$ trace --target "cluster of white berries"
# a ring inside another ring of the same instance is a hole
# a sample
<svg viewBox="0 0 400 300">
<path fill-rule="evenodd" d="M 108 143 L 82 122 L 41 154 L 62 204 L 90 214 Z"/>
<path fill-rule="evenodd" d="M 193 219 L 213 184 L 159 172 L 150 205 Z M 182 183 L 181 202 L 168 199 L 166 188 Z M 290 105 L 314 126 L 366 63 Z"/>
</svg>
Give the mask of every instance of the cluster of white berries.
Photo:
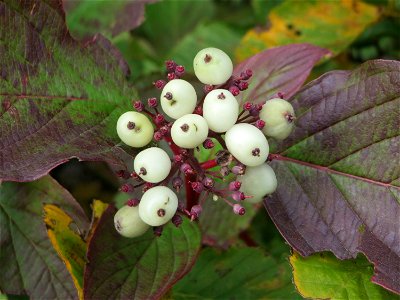
<svg viewBox="0 0 400 300">
<path fill-rule="evenodd" d="M 204 97 L 199 101 L 195 89 L 190 83 L 180 78 L 184 72 L 183 66 L 178 66 L 172 61 L 167 62 L 168 82 L 160 80 L 155 83 L 156 87 L 162 90 L 159 101 L 155 98 L 148 99 L 148 109 L 139 101 L 134 104 L 136 111 L 130 111 L 121 115 L 117 123 L 117 134 L 126 145 L 139 148 L 146 146 L 153 140 L 158 141 L 165 139 L 174 151 L 175 156 L 172 160 L 166 151 L 157 147 L 150 147 L 138 153 L 134 161 L 134 172 L 125 177 L 141 181 L 137 186 L 125 185 L 125 192 L 131 192 L 135 188 L 144 185 L 142 199 L 132 199 L 116 213 L 114 220 L 116 228 L 121 235 L 128 237 L 136 237 L 142 235 L 151 226 L 158 228 L 172 219 L 177 227 L 182 221 L 178 213 L 186 214 L 193 219 L 200 215 L 202 202 L 187 208 L 181 206 L 176 193 L 182 185 L 181 175 L 194 178 L 189 184 L 198 195 L 203 192 L 222 198 L 231 206 L 236 214 L 242 215 L 246 210 L 239 204 L 233 204 L 226 198 L 231 198 L 237 202 L 245 200 L 254 203 L 260 202 L 265 196 L 274 192 L 277 186 L 276 174 L 267 163 L 269 152 L 269 146 L 266 136 L 284 140 L 293 129 L 294 112 L 290 103 L 280 98 L 268 99 L 263 105 L 246 102 L 241 109 L 235 96 L 248 87 L 247 81 L 252 75 L 251 70 L 247 70 L 238 77 L 232 76 L 233 68 L 232 61 L 226 53 L 216 48 L 205 48 L 194 57 L 194 71 L 197 78 L 204 84 Z M 225 150 L 218 153 L 213 166 L 220 166 L 222 175 L 233 173 L 237 175 L 235 180 L 229 184 L 229 190 L 217 190 L 214 186 L 213 176 L 219 177 L 203 168 L 201 164 L 194 158 L 193 150 L 202 146 L 207 149 L 212 148 L 216 139 Z M 159 102 L 164 114 L 156 110 Z M 166 186 L 170 183 L 173 189 Z"/>
</svg>

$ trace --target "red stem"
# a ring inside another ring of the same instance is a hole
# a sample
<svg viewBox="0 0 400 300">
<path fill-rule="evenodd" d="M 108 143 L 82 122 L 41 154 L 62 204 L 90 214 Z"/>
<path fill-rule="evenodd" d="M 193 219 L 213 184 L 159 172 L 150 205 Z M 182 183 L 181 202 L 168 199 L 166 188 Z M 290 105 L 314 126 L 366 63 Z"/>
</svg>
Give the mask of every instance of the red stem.
<svg viewBox="0 0 400 300">
<path fill-rule="evenodd" d="M 209 160 L 204 162 L 200 164 L 200 167 L 204 170 L 210 169 L 218 165 L 215 159 L 211 159 L 213 160 Z"/>
</svg>

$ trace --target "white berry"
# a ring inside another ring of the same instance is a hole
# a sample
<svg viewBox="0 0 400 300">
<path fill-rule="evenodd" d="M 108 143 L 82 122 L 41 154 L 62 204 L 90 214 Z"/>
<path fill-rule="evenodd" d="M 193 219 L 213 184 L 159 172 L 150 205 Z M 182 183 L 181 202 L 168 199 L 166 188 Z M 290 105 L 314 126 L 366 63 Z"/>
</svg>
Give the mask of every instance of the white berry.
<svg viewBox="0 0 400 300">
<path fill-rule="evenodd" d="M 195 57 L 193 62 L 195 75 L 202 83 L 207 84 L 218 85 L 224 83 L 231 77 L 233 70 L 233 66 L 232 62 L 230 58 L 226 53 L 219 49 L 215 48 L 205 48 L 197 53 Z"/>
<path fill-rule="evenodd" d="M 209 129 L 206 120 L 202 116 L 195 114 L 188 114 L 175 121 L 171 129 L 171 136 L 174 143 L 180 147 L 190 149 L 197 147 L 205 141 L 208 135 L 208 131 Z"/>
<path fill-rule="evenodd" d="M 265 196 L 271 194 L 276 190 L 277 186 L 277 181 L 275 173 L 271 167 L 265 163 L 261 165 L 254 167 L 247 167 L 244 175 L 237 177 L 237 180 L 241 182 L 241 186 L 240 190 L 247 196 L 253 196 L 245 200 L 248 202 L 253 203 L 257 203 L 262 201 Z"/>
<path fill-rule="evenodd" d="M 142 151 L 135 157 L 134 164 L 134 169 L 137 174 L 144 180 L 148 182 L 155 183 L 159 182 L 165 179 L 168 175 L 171 169 L 171 161 L 168 155 L 163 149 L 155 147 L 151 147 Z"/>
<path fill-rule="evenodd" d="M 167 187 L 163 186 L 157 186 L 150 189 L 144 193 L 141 199 L 139 206 L 139 214 L 142 220 L 146 223 L 152 226 L 158 226 L 162 225 L 166 223 L 173 217 L 176 212 L 178 204 L 178 199 L 176 195 L 172 190 Z"/>
<path fill-rule="evenodd" d="M 132 147 L 142 147 L 148 144 L 152 140 L 154 132 L 153 126 L 149 119 L 144 115 L 140 113 L 132 111 L 128 111 L 120 116 L 117 122 L 117 133 L 120 139 L 126 144 Z"/>
<path fill-rule="evenodd" d="M 294 111 L 292 105 L 288 101 L 278 98 L 274 98 L 276 99 L 267 100 L 263 106 L 260 112 L 260 117 L 265 123 L 263 130 L 264 134 L 275 138 L 280 140 L 284 139 L 289 136 L 293 129 L 294 125 Z"/>
<path fill-rule="evenodd" d="M 150 226 L 146 223 L 142 221 L 142 220 L 139 216 L 139 209 L 136 205 L 136 207 L 125 205 L 117 211 L 114 217 L 114 223 L 115 227 L 119 234 L 126 237 L 131 238 L 137 237 L 142 235 L 148 230 Z"/>
<path fill-rule="evenodd" d="M 225 132 L 229 129 L 236 123 L 238 116 L 239 110 L 239 106 L 238 102 L 234 96 L 227 90 L 221 89 L 217 89 L 208 93 L 204 100 L 203 109 L 203 116 L 206 120 L 210 129 L 218 133 Z"/>
<path fill-rule="evenodd" d="M 260 165 L 265 162 L 268 156 L 269 152 L 269 145 L 267 140 L 263 133 L 259 129 L 252 125 L 245 123 L 241 123 L 235 125 L 230 129 L 226 132 L 225 137 L 226 146 L 229 151 L 236 159 L 242 163 L 247 166 L 256 166 Z"/>
<path fill-rule="evenodd" d="M 197 101 L 197 97 L 196 92 L 193 86 L 188 82 L 184 80 L 180 79 L 175 79 L 168 82 L 164 87 L 161 94 L 160 99 L 161 104 L 162 108 L 166 115 L 174 119 L 178 119 L 184 115 L 192 113 L 195 108 Z"/>
</svg>

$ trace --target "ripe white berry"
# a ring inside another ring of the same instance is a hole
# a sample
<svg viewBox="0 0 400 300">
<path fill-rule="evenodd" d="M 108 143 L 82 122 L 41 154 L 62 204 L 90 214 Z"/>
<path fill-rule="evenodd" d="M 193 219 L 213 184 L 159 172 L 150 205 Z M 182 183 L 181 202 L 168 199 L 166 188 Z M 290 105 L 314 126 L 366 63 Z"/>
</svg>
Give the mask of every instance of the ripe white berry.
<svg viewBox="0 0 400 300">
<path fill-rule="evenodd" d="M 164 112 L 170 117 L 174 119 L 178 119 L 184 115 L 192 113 L 196 105 L 197 100 L 197 96 L 194 87 L 188 82 L 184 80 L 180 79 L 175 79 L 168 82 L 164 87 L 161 94 L 160 99 L 161 105 Z"/>
<path fill-rule="evenodd" d="M 195 57 L 193 62 L 195 75 L 202 83 L 216 85 L 224 83 L 231 77 L 233 70 L 233 66 L 232 62 L 230 58 L 226 53 L 219 49 L 215 48 L 205 48 L 197 53 Z"/>
<path fill-rule="evenodd" d="M 140 113 L 132 111 L 128 111 L 120 116 L 117 122 L 117 133 L 120 139 L 126 144 L 132 147 L 142 147 L 148 144 L 152 140 L 154 132 L 153 126 L 149 119 L 144 115 Z"/>
<path fill-rule="evenodd" d="M 176 195 L 172 190 L 167 187 L 163 186 L 157 186 L 150 189 L 144 193 L 141 199 L 139 206 L 139 214 L 142 220 L 146 223 L 152 226 L 158 226 L 162 225 L 166 223 L 173 217 L 176 212 L 178 204 L 178 199 Z"/>
<path fill-rule="evenodd" d="M 168 175 L 171 169 L 171 161 L 168 155 L 163 149 L 155 147 L 151 147 L 142 151 L 135 157 L 134 164 L 134 169 L 137 174 L 144 180 L 148 182 L 155 183 L 159 182 L 165 179 Z"/>
<path fill-rule="evenodd" d="M 206 120 L 210 129 L 218 133 L 225 132 L 233 126 L 236 122 L 238 117 L 239 111 L 239 105 L 235 97 L 228 90 L 222 89 L 217 89 L 208 93 L 204 100 L 203 109 L 203 116 Z"/>
<path fill-rule="evenodd" d="M 274 98 L 276 99 L 267 100 L 263 106 L 260 112 L 260 117 L 265 123 L 263 130 L 265 135 L 273 137 L 277 139 L 284 139 L 289 136 L 294 126 L 294 120 L 295 114 L 292 105 L 288 101 L 278 98 Z"/>
<path fill-rule="evenodd" d="M 237 180 L 241 182 L 241 186 L 240 190 L 247 196 L 253 196 L 245 200 L 248 202 L 253 203 L 257 203 L 262 201 L 265 196 L 271 194 L 276 190 L 277 186 L 277 181 L 275 173 L 271 167 L 265 163 L 261 165 L 254 167 L 247 167 L 244 175 L 237 177 Z"/>
<path fill-rule="evenodd" d="M 265 162 L 268 156 L 269 152 L 269 145 L 267 140 L 263 133 L 259 129 L 252 125 L 245 123 L 241 123 L 235 125 L 225 133 L 225 140 L 227 148 L 232 155 L 239 161 L 243 164 L 247 166 L 256 166 L 260 165 Z"/>
<path fill-rule="evenodd" d="M 142 220 L 139 216 L 139 209 L 136 205 L 136 207 L 125 205 L 117 211 L 114 217 L 114 223 L 115 227 L 119 234 L 126 237 L 131 238 L 137 237 L 143 234 L 148 230 L 150 226 L 146 223 L 142 221 Z"/>
<path fill-rule="evenodd" d="M 205 119 L 199 115 L 195 114 L 188 114 L 175 121 L 171 129 L 171 136 L 174 143 L 180 147 L 190 149 L 197 147 L 205 141 L 208 135 L 209 128 Z"/>
</svg>

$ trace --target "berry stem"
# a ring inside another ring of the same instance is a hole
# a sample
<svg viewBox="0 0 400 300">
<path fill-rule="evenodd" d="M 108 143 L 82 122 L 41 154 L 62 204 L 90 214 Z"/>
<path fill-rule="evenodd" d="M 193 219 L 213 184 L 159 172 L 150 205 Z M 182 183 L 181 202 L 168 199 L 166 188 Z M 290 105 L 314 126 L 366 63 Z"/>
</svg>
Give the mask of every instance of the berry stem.
<svg viewBox="0 0 400 300">
<path fill-rule="evenodd" d="M 210 169 L 218 165 L 215 159 L 211 159 L 213 160 L 209 160 L 204 162 L 200 164 L 200 167 L 204 170 Z"/>
</svg>

